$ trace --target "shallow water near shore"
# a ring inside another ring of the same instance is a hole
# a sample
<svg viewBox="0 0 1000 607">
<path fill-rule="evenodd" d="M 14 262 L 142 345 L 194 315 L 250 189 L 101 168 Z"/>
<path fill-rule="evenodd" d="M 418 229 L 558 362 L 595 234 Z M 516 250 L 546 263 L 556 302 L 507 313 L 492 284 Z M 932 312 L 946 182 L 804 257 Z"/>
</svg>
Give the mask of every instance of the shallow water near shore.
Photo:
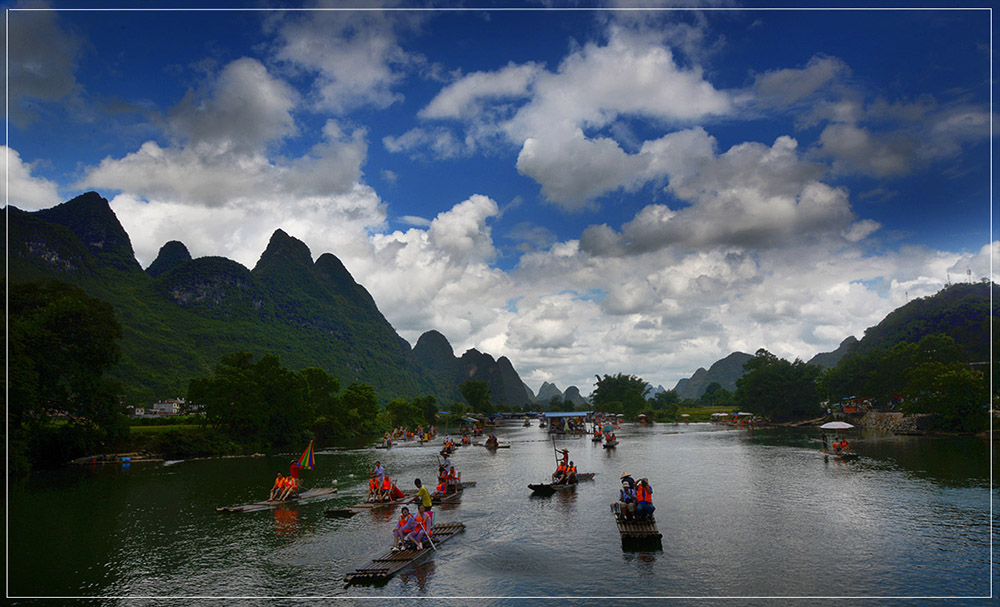
<svg viewBox="0 0 1000 607">
<path fill-rule="evenodd" d="M 492 453 L 481 447 L 460 447 L 451 458 L 465 481 L 477 481 L 456 504 L 436 507 L 436 522 L 462 521 L 467 528 L 423 562 L 404 570 L 381 587 L 344 586 L 344 575 L 387 550 L 397 511 L 363 512 L 348 519 L 325 517 L 324 510 L 362 501 L 368 472 L 378 459 L 405 490 L 419 477 L 433 485 L 441 437 L 431 445 L 404 443 L 387 451 L 367 448 L 317 452 L 315 470 L 303 473 L 307 487 L 324 487 L 336 480 L 340 491 L 334 499 L 245 514 L 218 514 L 215 508 L 263 500 L 277 471 L 287 471 L 288 457 L 239 458 L 65 469 L 36 473 L 11 485 L 9 505 L 9 591 L 12 596 L 193 597 L 669 597 L 699 605 L 697 597 L 964 597 L 947 604 L 980 604 L 990 593 L 991 443 L 977 438 L 908 437 L 848 434 L 860 458 L 847 464 L 821 456 L 818 430 L 780 429 L 741 430 L 714 424 L 623 426 L 617 449 L 605 449 L 586 436 L 557 439 L 582 472 L 596 472 L 595 480 L 546 498 L 532 497 L 526 484 L 544 481 L 554 468 L 553 444 L 543 430 L 511 422 L 496 433 L 513 447 Z M 663 550 L 650 552 L 623 551 L 610 509 L 623 472 L 651 480 Z"/>
</svg>

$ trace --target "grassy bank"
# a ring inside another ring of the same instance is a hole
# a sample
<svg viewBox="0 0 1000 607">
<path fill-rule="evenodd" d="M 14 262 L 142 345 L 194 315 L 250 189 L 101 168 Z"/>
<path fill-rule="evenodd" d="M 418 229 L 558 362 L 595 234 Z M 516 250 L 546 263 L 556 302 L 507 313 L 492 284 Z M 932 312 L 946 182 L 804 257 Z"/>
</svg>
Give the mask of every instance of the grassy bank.
<svg viewBox="0 0 1000 607">
<path fill-rule="evenodd" d="M 218 455 L 234 455 L 254 453 L 257 449 L 258 445 L 240 445 L 230 440 L 227 436 L 208 426 L 201 424 L 178 424 L 170 425 L 131 426 L 129 438 L 129 451 L 144 451 L 156 454 L 168 459 L 180 459 Z"/>
</svg>

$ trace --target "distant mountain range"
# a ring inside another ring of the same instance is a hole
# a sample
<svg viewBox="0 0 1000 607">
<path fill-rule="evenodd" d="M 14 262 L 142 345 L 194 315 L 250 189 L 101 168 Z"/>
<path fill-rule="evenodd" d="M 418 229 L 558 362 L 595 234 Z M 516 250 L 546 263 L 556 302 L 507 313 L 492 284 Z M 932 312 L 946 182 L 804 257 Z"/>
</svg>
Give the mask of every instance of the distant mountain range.
<svg viewBox="0 0 1000 607">
<path fill-rule="evenodd" d="M 537 395 L 533 394 L 530 388 L 525 386 L 534 403 L 544 410 L 551 404 L 553 397 L 564 403 L 572 404 L 575 407 L 586 404 L 589 400 L 582 396 L 579 389 L 575 386 L 570 386 L 564 391 L 560 390 L 556 385 L 548 382 L 543 382 L 539 389 Z"/>
<path fill-rule="evenodd" d="M 553 384 L 543 383 L 537 396 L 520 379 L 510 360 L 471 349 L 458 358 L 445 336 L 435 330 L 424 333 L 413 348 L 395 332 L 365 288 L 355 280 L 338 258 L 326 252 L 314 261 L 306 245 L 278 228 L 253 269 L 221 257 L 192 258 L 183 242 L 167 242 L 145 272 L 136 259 L 129 238 L 106 200 L 92 191 L 52 208 L 31 213 L 8 207 L 8 279 L 12 283 L 52 278 L 78 285 L 91 296 L 111 303 L 123 328 L 122 357 L 117 373 L 131 402 L 141 403 L 185 393 L 191 378 L 209 374 L 223 354 L 245 349 L 255 354 L 276 353 L 289 368 L 322 367 L 346 385 L 358 381 L 374 386 L 381 400 L 432 394 L 442 402 L 463 401 L 458 386 L 468 378 L 488 382 L 492 402 L 502 407 L 545 406 L 556 396 L 579 407 L 587 402 L 574 385 L 563 391 Z M 935 295 L 909 302 L 869 329 L 860 341 L 848 336 L 834 352 L 818 354 L 807 362 L 830 368 L 851 349 L 888 348 L 900 341 L 916 341 L 930 333 L 944 332 L 955 338 L 971 361 L 989 361 L 990 292 L 998 303 L 1000 292 L 995 284 L 953 284 Z M 713 381 L 732 392 L 750 354 L 735 352 L 676 384 L 675 389 L 682 398 L 697 399 Z"/>
<path fill-rule="evenodd" d="M 469 378 L 488 382 L 492 403 L 517 408 L 533 400 L 509 360 L 470 350 L 456 359 L 446 338 L 434 330 L 422 335 L 414 349 L 400 337 L 378 309 L 367 289 L 358 284 L 336 256 L 324 252 L 314 263 L 307 245 L 278 229 L 252 270 L 224 257 L 192 258 L 184 243 L 171 240 L 162 247 L 155 261 L 144 271 L 136 260 L 130 239 L 105 199 L 91 191 L 55 207 L 31 213 L 9 206 L 9 280 L 13 283 L 52 278 L 80 286 L 91 296 L 110 302 L 123 329 L 122 358 L 117 373 L 131 402 L 144 402 L 185 393 L 190 378 L 209 374 L 223 354 L 240 350 L 279 354 L 284 365 L 296 369 L 314 365 L 325 369 L 346 385 L 359 381 L 373 386 L 381 400 L 432 394 L 443 402 L 463 400 L 457 386 Z"/>
<path fill-rule="evenodd" d="M 867 329 L 861 341 L 852 336 L 845 338 L 834 352 L 818 353 L 806 362 L 825 368 L 834 367 L 846 353 L 856 350 L 862 352 L 877 348 L 888 349 L 900 342 L 917 342 L 926 335 L 940 333 L 948 334 L 962 347 L 969 362 L 990 361 L 990 294 L 992 289 L 994 305 L 992 311 L 994 317 L 1000 309 L 1000 288 L 995 284 L 979 282 L 974 284 L 960 283 L 948 286 L 932 296 L 916 299 L 896 309 L 878 324 Z M 752 358 L 750 354 L 735 352 L 713 364 L 708 370 L 700 368 L 689 378 L 679 380 L 674 389 L 682 398 L 697 399 L 704 393 L 707 386 L 714 382 L 731 391 L 735 390 L 737 379 L 743 375 L 743 364 Z M 1000 343 L 1000 325 L 997 326 L 994 343 Z"/>
</svg>

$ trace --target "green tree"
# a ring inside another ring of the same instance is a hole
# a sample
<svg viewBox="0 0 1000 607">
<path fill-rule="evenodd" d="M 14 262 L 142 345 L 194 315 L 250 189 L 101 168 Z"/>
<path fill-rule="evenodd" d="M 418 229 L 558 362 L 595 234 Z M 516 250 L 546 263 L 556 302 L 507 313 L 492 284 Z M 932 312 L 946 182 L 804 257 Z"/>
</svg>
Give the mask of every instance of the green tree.
<svg viewBox="0 0 1000 607">
<path fill-rule="evenodd" d="M 736 402 L 741 409 L 778 421 L 806 418 L 819 414 L 816 380 L 820 368 L 805 363 L 800 360 L 789 362 L 780 358 L 761 348 L 744 366 L 745 374 L 737 380 Z"/>
<path fill-rule="evenodd" d="M 348 427 L 356 433 L 364 434 L 377 432 L 380 428 L 377 418 L 379 409 L 374 388 L 366 384 L 352 383 L 340 398 L 340 406 L 346 413 Z"/>
<path fill-rule="evenodd" d="M 667 390 L 656 394 L 651 398 L 649 399 L 652 407 L 655 410 L 662 410 L 673 405 L 678 405 L 680 402 L 680 398 L 675 390 Z"/>
<path fill-rule="evenodd" d="M 79 288 L 57 281 L 47 281 L 10 285 L 8 311 L 9 333 L 8 422 L 10 430 L 11 468 L 16 472 L 26 469 L 30 460 L 39 464 L 58 463 L 84 454 L 88 450 L 113 447 L 121 443 L 128 434 L 127 420 L 119 397 L 120 387 L 104 375 L 119 361 L 122 332 L 110 304 L 89 297 Z M 70 422 L 58 428 L 51 424 L 51 415 L 57 412 L 65 413 Z"/>
<path fill-rule="evenodd" d="M 673 390 L 656 393 L 649 401 L 652 409 L 656 413 L 657 419 L 664 421 L 670 421 L 675 420 L 680 406 L 680 399 L 678 394 Z"/>
<path fill-rule="evenodd" d="M 472 411 L 479 413 L 491 413 L 490 402 L 490 390 L 486 382 L 477 380 L 467 380 L 460 385 L 459 389 Z"/>
<path fill-rule="evenodd" d="M 414 428 L 422 424 L 424 417 L 424 410 L 414 401 L 409 401 L 402 398 L 398 398 L 387 404 L 386 409 L 390 417 L 390 425 L 393 427 L 401 427 Z"/>
<path fill-rule="evenodd" d="M 855 396 L 882 399 L 893 398 L 903 393 L 909 384 L 912 369 L 923 363 L 958 363 L 963 361 L 963 349 L 950 337 L 942 333 L 924 336 L 918 343 L 900 342 L 886 350 L 874 349 L 862 353 L 854 352 L 847 354 L 834 368 L 823 371 L 818 382 L 821 393 L 829 400 L 837 400 Z"/>
<path fill-rule="evenodd" d="M 721 387 L 711 392 L 704 393 L 699 399 L 699 404 L 703 406 L 719 407 L 720 406 L 736 406 L 736 400 L 735 395 L 727 389 Z"/>
<path fill-rule="evenodd" d="M 628 420 L 634 418 L 646 404 L 645 394 L 649 389 L 649 384 L 637 376 L 618 373 L 614 376 L 597 376 L 596 387 L 592 396 L 592 400 L 596 409 L 611 412 L 622 412 Z M 621 411 L 614 411 L 610 408 L 617 402 Z"/>
<path fill-rule="evenodd" d="M 436 423 L 438 410 L 436 399 L 431 395 L 415 398 L 413 403 L 419 407 L 420 407 L 423 414 L 421 425 L 432 425 Z"/>
<path fill-rule="evenodd" d="M 922 362 L 911 370 L 909 383 L 904 391 L 903 411 L 910 413 L 930 413 L 937 416 L 941 429 L 968 432 L 978 432 L 986 429 L 989 419 L 988 407 L 989 403 L 988 387 L 983 377 L 969 370 L 968 366 L 962 363 Z"/>
<path fill-rule="evenodd" d="M 308 383 L 302 374 L 283 368 L 277 355 L 265 355 L 255 362 L 251 353 L 238 352 L 223 356 L 212 377 L 192 379 L 187 398 L 192 402 L 203 406 L 208 422 L 242 444 L 258 444 L 279 448 L 296 447 L 306 439 L 309 427 L 315 419 L 315 409 L 307 399 Z"/>
<path fill-rule="evenodd" d="M 317 415 L 335 418 L 339 412 L 337 393 L 342 389 L 338 379 L 328 374 L 325 370 L 315 367 L 310 367 L 300 371 L 306 383 L 306 399 Z"/>
</svg>

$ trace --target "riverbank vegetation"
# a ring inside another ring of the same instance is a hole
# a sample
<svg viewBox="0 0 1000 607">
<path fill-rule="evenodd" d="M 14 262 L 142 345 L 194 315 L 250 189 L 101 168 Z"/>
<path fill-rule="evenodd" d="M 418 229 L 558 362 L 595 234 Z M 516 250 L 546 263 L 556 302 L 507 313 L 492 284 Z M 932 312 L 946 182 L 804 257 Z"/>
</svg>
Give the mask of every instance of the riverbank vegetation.
<svg viewBox="0 0 1000 607">
<path fill-rule="evenodd" d="M 210 374 L 190 380 L 187 405 L 200 407 L 203 414 L 165 420 L 129 421 L 124 412 L 123 387 L 109 376 L 121 358 L 122 331 L 111 306 L 66 283 L 48 281 L 12 284 L 9 291 L 8 470 L 16 474 L 34 466 L 55 465 L 86 454 L 140 449 L 175 458 L 209 455 L 294 450 L 312 438 L 322 445 L 381 433 L 392 427 L 430 425 L 463 417 L 466 411 L 492 413 L 504 407 L 491 403 L 488 385 L 481 381 L 467 381 L 459 388 L 467 403 L 438 403 L 433 396 L 398 398 L 381 406 L 374 387 L 357 381 L 346 386 L 322 368 L 288 369 L 277 355 L 239 352 L 223 355 Z M 988 427 L 990 399 L 987 367 L 969 358 L 983 355 L 942 332 L 880 346 L 857 347 L 842 357 L 834 367 L 824 370 L 797 360 L 788 362 L 761 348 L 747 363 L 734 393 L 713 382 L 697 400 L 681 399 L 674 390 L 653 392 L 645 380 L 631 374 L 597 375 L 590 402 L 574 405 L 576 409 L 620 413 L 630 420 L 643 416 L 647 421 L 668 422 L 701 420 L 713 412 L 746 411 L 778 422 L 821 417 L 832 403 L 863 400 L 874 409 L 934 415 L 936 431 L 981 433 Z M 553 399 L 548 410 L 573 410 L 574 404 Z M 440 408 L 450 409 L 451 417 L 438 418 Z M 540 408 L 534 403 L 522 406 L 522 411 Z"/>
<path fill-rule="evenodd" d="M 11 284 L 8 292 L 9 360 L 7 415 L 8 419 L 8 469 L 16 474 L 33 465 L 54 465 L 102 447 L 116 448 L 125 444 L 129 429 L 119 401 L 120 386 L 106 374 L 118 361 L 121 355 L 119 344 L 122 333 L 111 305 L 90 297 L 79 288 L 55 281 Z"/>
</svg>

